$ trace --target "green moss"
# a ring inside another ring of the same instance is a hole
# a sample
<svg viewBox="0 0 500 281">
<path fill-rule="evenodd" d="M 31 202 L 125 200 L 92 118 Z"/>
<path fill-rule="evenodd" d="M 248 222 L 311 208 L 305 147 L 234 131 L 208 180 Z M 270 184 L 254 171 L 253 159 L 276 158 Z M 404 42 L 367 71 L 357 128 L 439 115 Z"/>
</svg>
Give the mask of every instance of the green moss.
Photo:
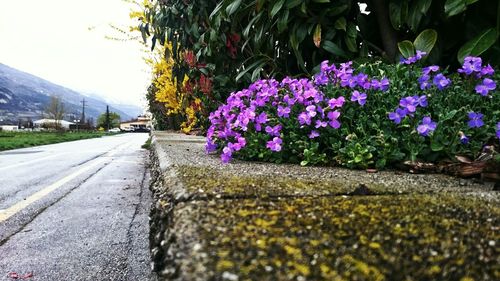
<svg viewBox="0 0 500 281">
<path fill-rule="evenodd" d="M 184 184 L 188 192 L 208 195 L 232 196 L 236 196 L 240 197 L 251 196 L 265 197 L 272 196 L 290 196 L 313 195 L 332 195 L 347 194 L 353 191 L 360 183 L 350 183 L 345 181 L 323 180 L 311 179 L 271 175 L 273 176 L 253 175 L 235 175 L 232 171 L 226 172 L 221 170 L 211 169 L 206 167 L 186 166 L 176 167 L 179 177 Z M 384 186 L 377 184 L 371 184 L 370 189 L 377 194 L 382 194 L 397 193 Z"/>
<path fill-rule="evenodd" d="M 301 276 L 308 280 L 498 280 L 500 276 L 499 244 L 500 238 L 499 225 L 500 209 L 497 205 L 475 198 L 447 195 L 435 196 L 410 195 L 406 196 L 339 196 L 291 198 L 202 201 L 188 203 L 198 205 L 199 214 L 194 214 L 201 238 L 206 242 L 204 249 L 209 256 L 209 267 L 218 276 L 227 271 L 237 274 L 241 280 L 298 280 Z"/>
</svg>

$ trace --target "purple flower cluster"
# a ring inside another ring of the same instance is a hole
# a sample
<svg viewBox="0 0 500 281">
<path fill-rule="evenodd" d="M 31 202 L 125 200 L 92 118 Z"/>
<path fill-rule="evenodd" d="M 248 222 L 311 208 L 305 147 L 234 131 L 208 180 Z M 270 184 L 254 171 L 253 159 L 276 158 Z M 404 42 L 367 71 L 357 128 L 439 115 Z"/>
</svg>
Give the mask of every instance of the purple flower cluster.
<svg viewBox="0 0 500 281">
<path fill-rule="evenodd" d="M 464 74 L 464 75 L 473 77 L 477 79 L 481 79 L 481 82 L 475 86 L 475 91 L 482 96 L 486 96 L 492 91 L 496 89 L 496 81 L 486 77 L 490 77 L 494 75 L 494 69 L 489 65 L 483 66 L 481 57 L 475 57 L 469 56 L 464 59 L 464 62 L 458 72 Z"/>
<path fill-rule="evenodd" d="M 470 112 L 468 114 L 469 121 L 468 122 L 468 126 L 471 128 L 479 128 L 483 126 L 484 124 L 483 119 L 482 121 L 483 115 L 482 113 Z"/>
<path fill-rule="evenodd" d="M 206 152 L 212 152 L 220 149 L 222 162 L 228 163 L 236 152 L 246 147 L 248 133 L 258 133 L 266 136 L 266 148 L 274 152 L 282 151 L 284 145 L 283 141 L 284 131 L 284 123 L 290 124 L 289 120 L 296 123 L 298 127 L 306 130 L 305 134 L 311 139 L 321 136 L 321 130 L 338 129 L 341 125 L 339 119 L 341 115 L 340 109 L 344 106 L 347 99 L 343 96 L 330 97 L 322 92 L 322 86 L 329 84 L 352 91 L 351 100 L 362 106 L 366 104 L 368 96 L 364 91 L 373 90 L 386 91 L 389 87 L 389 80 L 385 78 L 380 79 L 374 79 L 363 73 L 354 74 L 351 62 L 342 64 L 338 67 L 325 61 L 321 65 L 321 72 L 314 76 L 313 80 L 285 78 L 280 82 L 273 79 L 256 81 L 246 89 L 232 93 L 224 104 L 210 114 L 209 118 L 211 125 L 207 131 Z"/>
<path fill-rule="evenodd" d="M 434 65 L 430 66 L 429 66 L 422 69 L 422 74 L 419 78 L 418 80 L 420 87 L 421 90 L 425 90 L 431 88 L 432 85 L 437 86 L 438 90 L 442 90 L 450 86 L 451 84 L 451 80 L 445 77 L 442 73 L 438 73 L 433 76 L 435 77 L 432 77 L 433 73 L 435 73 L 439 71 L 439 66 Z M 432 79 L 432 84 L 431 83 L 431 77 Z"/>
<path fill-rule="evenodd" d="M 500 122 L 498 122 L 496 126 L 497 131 L 496 129 L 496 135 L 499 140 L 500 138 Z"/>
<path fill-rule="evenodd" d="M 390 112 L 388 115 L 389 119 L 393 121 L 395 124 L 399 124 L 404 117 L 409 116 L 413 116 L 418 106 L 419 107 L 427 107 L 428 104 L 426 95 L 420 96 L 413 96 L 403 97 L 399 102 L 400 108 L 397 108 L 394 112 Z"/>
<path fill-rule="evenodd" d="M 482 81 L 482 83 L 476 85 L 475 89 L 476 93 L 477 93 L 483 96 L 487 96 L 489 92 L 495 90 L 496 88 L 496 84 L 494 80 L 488 78 L 484 78 Z"/>
<path fill-rule="evenodd" d="M 481 78 L 485 76 L 491 76 L 495 73 L 494 72 L 493 68 L 489 64 L 483 67 L 482 63 L 482 59 L 479 57 L 467 56 L 465 58 L 461 68 L 456 71 L 463 74 L 467 76 L 474 76 L 477 78 Z"/>
<path fill-rule="evenodd" d="M 417 132 L 421 135 L 423 136 L 427 136 L 436 129 L 437 125 L 437 123 L 432 121 L 430 117 L 426 116 L 425 116 L 417 128 Z"/>
<path fill-rule="evenodd" d="M 413 64 L 417 62 L 423 58 L 427 53 L 419 50 L 417 50 L 416 53 L 416 55 L 406 58 L 408 59 L 401 58 L 400 63 L 408 65 Z"/>
</svg>

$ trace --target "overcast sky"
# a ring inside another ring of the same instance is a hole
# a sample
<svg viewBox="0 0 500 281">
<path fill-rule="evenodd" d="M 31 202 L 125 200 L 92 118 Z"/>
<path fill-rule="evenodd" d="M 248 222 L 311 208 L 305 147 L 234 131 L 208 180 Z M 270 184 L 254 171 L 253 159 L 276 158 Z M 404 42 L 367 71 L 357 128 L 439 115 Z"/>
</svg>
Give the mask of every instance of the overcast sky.
<svg viewBox="0 0 500 281">
<path fill-rule="evenodd" d="M 94 93 L 121 103 L 143 105 L 144 101 L 143 96 L 149 80 L 148 68 L 142 60 L 144 55 L 138 42 L 121 42 L 105 39 L 106 35 L 119 35 L 108 24 L 114 24 L 121 27 L 128 27 L 132 22 L 128 17 L 131 5 L 119 0 L 0 0 L 0 62 L 10 66 L 78 91 Z"/>
</svg>

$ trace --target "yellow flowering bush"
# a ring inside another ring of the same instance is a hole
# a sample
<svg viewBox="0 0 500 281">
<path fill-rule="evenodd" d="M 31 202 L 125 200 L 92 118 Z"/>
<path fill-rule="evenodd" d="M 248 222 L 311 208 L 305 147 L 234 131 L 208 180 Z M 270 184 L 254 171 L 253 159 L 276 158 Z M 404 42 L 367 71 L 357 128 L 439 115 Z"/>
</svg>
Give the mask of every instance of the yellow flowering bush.
<svg viewBox="0 0 500 281">
<path fill-rule="evenodd" d="M 173 58 L 167 58 L 162 55 L 165 51 L 170 52 L 172 48 L 171 44 L 165 44 L 164 49 L 159 52 L 155 55 L 157 59 L 153 59 L 147 60 L 152 66 L 153 81 L 152 82 L 157 90 L 155 94 L 155 100 L 165 105 L 166 115 L 179 115 L 185 121 L 181 123 L 181 130 L 186 133 L 190 132 L 197 124 L 198 120 L 196 116 L 197 109 L 201 108 L 201 101 L 197 98 L 193 98 L 191 94 L 184 91 L 184 87 L 180 87 L 186 84 L 189 79 L 185 74 L 183 80 L 184 81 L 177 81 L 176 77 L 172 75 L 172 70 L 174 63 Z"/>
</svg>

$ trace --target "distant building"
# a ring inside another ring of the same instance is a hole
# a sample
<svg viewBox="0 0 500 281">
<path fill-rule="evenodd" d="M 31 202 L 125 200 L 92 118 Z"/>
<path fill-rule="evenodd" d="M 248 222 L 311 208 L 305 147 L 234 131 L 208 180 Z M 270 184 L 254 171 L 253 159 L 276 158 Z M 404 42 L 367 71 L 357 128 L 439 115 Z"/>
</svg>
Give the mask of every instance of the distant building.
<svg viewBox="0 0 500 281">
<path fill-rule="evenodd" d="M 135 119 L 123 122 L 120 123 L 120 129 L 123 131 L 150 131 L 152 127 L 151 119 L 149 117 L 145 116 L 139 116 Z"/>
<path fill-rule="evenodd" d="M 45 127 L 50 128 L 54 128 L 56 124 L 56 120 L 52 119 L 41 119 L 33 122 L 34 126 L 40 128 Z M 69 129 L 70 127 L 70 125 L 74 125 L 75 123 L 63 120 L 58 120 L 59 126 L 64 129 Z"/>
<path fill-rule="evenodd" d="M 3 131 L 18 131 L 18 125 L 0 125 L 0 130 Z"/>
</svg>

